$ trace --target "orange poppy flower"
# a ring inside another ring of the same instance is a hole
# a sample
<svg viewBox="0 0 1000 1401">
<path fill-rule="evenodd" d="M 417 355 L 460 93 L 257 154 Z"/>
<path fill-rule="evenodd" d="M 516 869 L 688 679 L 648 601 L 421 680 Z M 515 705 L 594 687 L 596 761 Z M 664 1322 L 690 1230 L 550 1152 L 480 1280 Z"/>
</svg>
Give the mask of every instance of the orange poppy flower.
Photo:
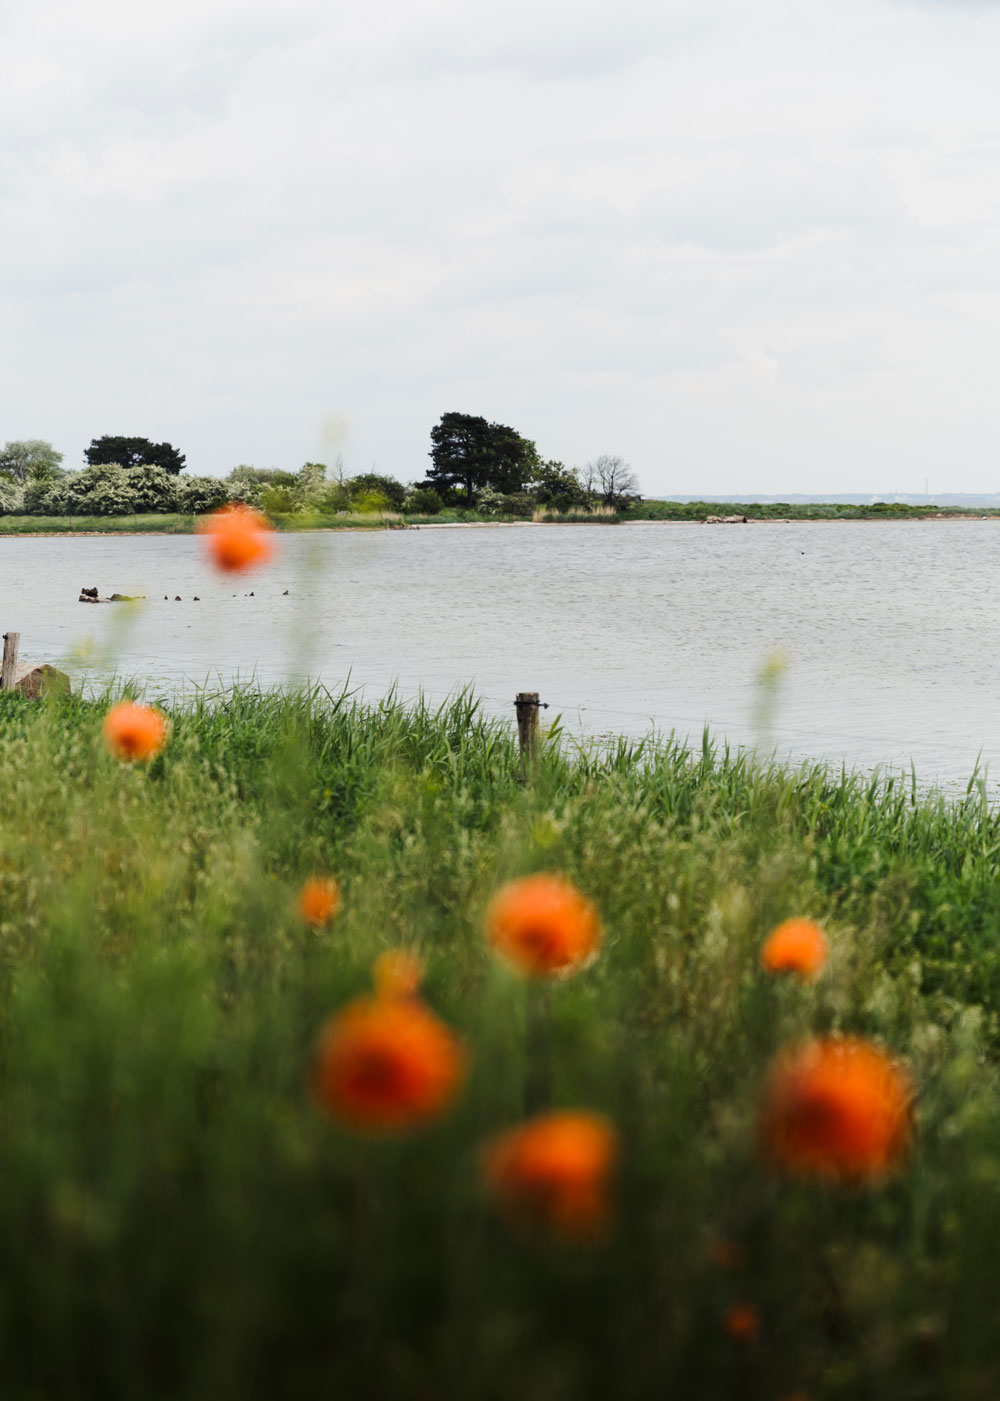
<svg viewBox="0 0 1000 1401">
<path fill-rule="evenodd" d="M 488 908 L 485 921 L 487 937 L 497 952 L 519 972 L 536 977 L 546 977 L 571 973 L 595 957 L 601 938 L 600 921 L 594 905 L 567 879 L 553 873 L 540 873 L 509 883 L 495 894 Z"/>
<path fill-rule="evenodd" d="M 539 1115 L 495 1138 L 483 1149 L 482 1168 L 484 1178 L 501 1211 L 518 1226 L 545 1226 L 557 1235 L 567 1238 L 597 1237 L 605 1232 L 611 1220 L 610 1181 L 619 1153 L 619 1137 L 613 1125 L 602 1116 L 584 1111 L 558 1111 Z"/>
<path fill-rule="evenodd" d="M 760 1331 L 761 1321 L 759 1313 L 754 1306 L 746 1304 L 737 1304 L 729 1307 L 722 1318 L 726 1333 L 736 1342 L 748 1343 L 756 1340 Z"/>
<path fill-rule="evenodd" d="M 339 886 L 335 880 L 329 877 L 315 876 L 308 879 L 303 886 L 299 896 L 298 906 L 301 917 L 308 923 L 318 928 L 326 925 L 332 921 L 339 912 L 341 901 Z"/>
<path fill-rule="evenodd" d="M 806 981 L 816 978 L 825 964 L 828 956 L 828 944 L 822 929 L 813 921 L 802 918 L 791 918 L 777 925 L 768 936 L 761 949 L 760 959 L 762 968 L 769 973 L 791 973 Z"/>
<path fill-rule="evenodd" d="M 790 1047 L 778 1055 L 767 1078 L 759 1124 L 761 1150 L 774 1166 L 794 1174 L 826 1181 L 858 1184 L 883 1179 L 900 1164 L 910 1141 L 912 1096 L 911 1085 L 903 1070 L 876 1046 L 858 1037 L 833 1036 Z"/>
<path fill-rule="evenodd" d="M 167 735 L 167 723 L 165 717 L 157 710 L 124 700 L 114 705 L 105 715 L 102 727 L 104 740 L 112 754 L 119 759 L 130 761 L 144 761 L 155 757 L 163 748 Z"/>
<path fill-rule="evenodd" d="M 378 1132 L 404 1131 L 434 1120 L 446 1112 L 465 1074 L 466 1054 L 456 1035 L 417 999 L 375 997 L 355 1000 L 329 1019 L 320 1034 L 312 1082 L 319 1103 L 331 1117 L 356 1130 Z"/>
<path fill-rule="evenodd" d="M 745 1263 L 746 1253 L 743 1247 L 738 1243 L 726 1237 L 719 1236 L 711 1239 L 706 1248 L 707 1259 L 712 1265 L 721 1270 L 730 1271 L 738 1270 Z"/>
<path fill-rule="evenodd" d="M 211 562 L 223 572 L 243 572 L 267 561 L 273 553 L 272 529 L 265 517 L 248 506 L 238 503 L 230 503 L 211 514 L 199 527 L 205 537 L 206 549 Z"/>
<path fill-rule="evenodd" d="M 417 995 L 423 978 L 424 971 L 422 962 L 418 955 L 406 949 L 391 949 L 378 956 L 373 967 L 373 978 L 377 996 L 383 998 L 413 997 Z"/>
</svg>

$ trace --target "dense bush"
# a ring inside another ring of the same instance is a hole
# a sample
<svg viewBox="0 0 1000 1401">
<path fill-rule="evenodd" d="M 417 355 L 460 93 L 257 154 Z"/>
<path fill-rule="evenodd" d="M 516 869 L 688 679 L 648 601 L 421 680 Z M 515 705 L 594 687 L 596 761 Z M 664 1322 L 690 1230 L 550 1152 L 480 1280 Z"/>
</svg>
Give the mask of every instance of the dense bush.
<svg viewBox="0 0 1000 1401">
<path fill-rule="evenodd" d="M 132 502 L 132 510 L 139 513 L 166 513 L 178 510 L 178 477 L 162 466 L 150 465 L 141 465 L 127 470 L 127 480 Z"/>
<path fill-rule="evenodd" d="M 401 510 L 406 496 L 406 488 L 398 481 L 390 476 L 370 472 L 360 474 L 348 479 L 345 484 L 352 502 L 375 495 L 385 499 L 388 504 L 387 509 Z"/>
<path fill-rule="evenodd" d="M 129 471 L 117 464 L 101 464 L 88 467 L 68 478 L 65 484 L 64 508 L 67 514 L 104 515 L 119 515 L 132 513 L 137 509 Z"/>
<path fill-rule="evenodd" d="M 176 479 L 177 511 L 188 514 L 204 514 L 216 509 L 232 498 L 227 484 L 220 479 L 206 476 L 192 477 L 181 476 Z"/>
<path fill-rule="evenodd" d="M 66 514 L 67 508 L 67 493 L 70 474 L 62 474 L 58 477 L 41 480 L 37 479 L 29 480 L 25 487 L 23 507 L 25 513 L 30 515 L 51 516 Z"/>
<path fill-rule="evenodd" d="M 410 514 L 429 515 L 436 515 L 441 511 L 442 507 L 441 497 L 433 487 L 417 487 L 410 492 L 404 503 L 406 512 Z"/>
</svg>

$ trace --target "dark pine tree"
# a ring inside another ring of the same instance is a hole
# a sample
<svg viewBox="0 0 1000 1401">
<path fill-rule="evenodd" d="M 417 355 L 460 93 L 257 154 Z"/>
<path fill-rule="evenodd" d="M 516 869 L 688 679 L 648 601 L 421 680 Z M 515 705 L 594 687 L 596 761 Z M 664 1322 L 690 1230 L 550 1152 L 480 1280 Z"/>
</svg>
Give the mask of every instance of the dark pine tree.
<svg viewBox="0 0 1000 1401">
<path fill-rule="evenodd" d="M 145 465 L 159 466 L 171 474 L 178 474 L 185 467 L 186 457 L 167 442 L 156 444 L 145 438 L 110 435 L 94 438 L 84 453 L 89 466 L 115 463 L 127 469 Z"/>
</svg>

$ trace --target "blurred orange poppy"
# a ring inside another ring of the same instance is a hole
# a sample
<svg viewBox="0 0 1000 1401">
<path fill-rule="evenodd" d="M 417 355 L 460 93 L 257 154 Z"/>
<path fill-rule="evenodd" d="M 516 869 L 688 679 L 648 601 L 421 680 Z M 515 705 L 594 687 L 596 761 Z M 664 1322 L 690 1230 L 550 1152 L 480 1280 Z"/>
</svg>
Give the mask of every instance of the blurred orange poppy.
<svg viewBox="0 0 1000 1401">
<path fill-rule="evenodd" d="M 759 1334 L 761 1323 L 759 1312 L 754 1306 L 747 1304 L 737 1304 L 729 1307 L 722 1318 L 726 1333 L 735 1341 L 746 1343 L 755 1341 Z"/>
<path fill-rule="evenodd" d="M 907 1074 L 877 1046 L 858 1037 L 833 1036 L 790 1047 L 778 1055 L 767 1078 L 759 1123 L 761 1149 L 772 1165 L 790 1173 L 826 1181 L 858 1184 L 880 1180 L 898 1167 L 910 1143 L 912 1092 Z"/>
<path fill-rule="evenodd" d="M 770 932 L 761 949 L 760 959 L 762 968 L 769 973 L 791 973 L 806 981 L 816 978 L 826 963 L 828 955 L 828 944 L 822 929 L 813 921 L 803 918 L 791 918 L 780 923 Z"/>
<path fill-rule="evenodd" d="M 379 1132 L 406 1131 L 443 1116 L 458 1090 L 466 1069 L 466 1054 L 457 1036 L 417 999 L 375 997 L 355 1000 L 329 1019 L 320 1034 L 314 1067 L 313 1088 L 319 1103 L 331 1117 L 356 1130 Z"/>
<path fill-rule="evenodd" d="M 198 528 L 204 536 L 208 557 L 215 566 L 225 572 L 243 572 L 267 561 L 273 553 L 272 529 L 266 518 L 258 512 L 241 503 L 230 503 L 211 514 Z"/>
<path fill-rule="evenodd" d="M 299 896 L 298 906 L 301 917 L 308 923 L 316 927 L 321 927 L 331 922 L 339 912 L 341 901 L 338 883 L 330 877 L 315 876 L 309 878 L 304 884 Z"/>
<path fill-rule="evenodd" d="M 390 949 L 378 956 L 373 967 L 373 978 L 377 997 L 414 997 L 418 992 L 423 978 L 424 970 L 422 961 L 414 952 L 404 949 Z"/>
<path fill-rule="evenodd" d="M 130 761 L 144 761 L 155 757 L 163 748 L 167 735 L 167 723 L 165 717 L 157 710 L 128 701 L 116 703 L 106 714 L 102 726 L 103 737 L 108 748 L 119 759 Z"/>
<path fill-rule="evenodd" d="M 728 1271 L 734 1271 L 738 1269 L 745 1263 L 746 1253 L 742 1245 L 726 1237 L 719 1236 L 711 1239 L 708 1243 L 706 1249 L 706 1255 L 709 1262 L 718 1269 Z"/>
<path fill-rule="evenodd" d="M 487 910 L 485 922 L 487 936 L 496 951 L 519 972 L 536 977 L 548 977 L 572 972 L 590 961 L 596 954 L 601 938 L 600 920 L 594 906 L 568 879 L 553 873 L 539 873 L 507 884 L 495 894 Z"/>
<path fill-rule="evenodd" d="M 557 1111 L 539 1115 L 495 1138 L 483 1148 L 482 1174 L 501 1211 L 518 1226 L 544 1226 L 560 1237 L 583 1238 L 599 1236 L 607 1230 L 611 1217 L 610 1180 L 619 1156 L 619 1136 L 613 1125 L 604 1116 L 584 1111 Z"/>
</svg>

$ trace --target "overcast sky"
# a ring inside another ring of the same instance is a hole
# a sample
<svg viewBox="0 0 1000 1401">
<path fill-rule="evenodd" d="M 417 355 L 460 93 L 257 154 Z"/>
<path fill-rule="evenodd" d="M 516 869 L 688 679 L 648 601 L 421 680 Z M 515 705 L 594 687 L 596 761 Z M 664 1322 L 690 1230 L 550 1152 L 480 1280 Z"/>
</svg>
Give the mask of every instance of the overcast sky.
<svg viewBox="0 0 1000 1401">
<path fill-rule="evenodd" d="M 240 462 L 295 470 L 310 458 L 417 480 L 426 472 L 430 426 L 447 409 L 487 416 L 533 438 L 542 454 L 574 465 L 605 451 L 626 457 L 647 494 L 901 490 L 1000 491 L 1000 3 L 948 0 L 378 0 L 153 0 L 0 0 L 0 439 L 45 437 L 77 467 L 92 436 L 117 432 L 169 440 L 187 454 L 189 470 L 221 475 Z"/>
</svg>

